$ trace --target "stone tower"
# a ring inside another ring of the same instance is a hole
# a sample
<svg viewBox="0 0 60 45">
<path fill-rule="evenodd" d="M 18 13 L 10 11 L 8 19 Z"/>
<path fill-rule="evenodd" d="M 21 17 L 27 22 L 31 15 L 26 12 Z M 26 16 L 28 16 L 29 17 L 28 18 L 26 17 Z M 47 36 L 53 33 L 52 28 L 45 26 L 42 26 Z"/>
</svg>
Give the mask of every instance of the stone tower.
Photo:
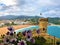
<svg viewBox="0 0 60 45">
<path fill-rule="evenodd" d="M 48 22 L 48 18 L 40 18 L 39 20 L 39 24 L 41 33 L 46 33 L 47 31 Z"/>
</svg>

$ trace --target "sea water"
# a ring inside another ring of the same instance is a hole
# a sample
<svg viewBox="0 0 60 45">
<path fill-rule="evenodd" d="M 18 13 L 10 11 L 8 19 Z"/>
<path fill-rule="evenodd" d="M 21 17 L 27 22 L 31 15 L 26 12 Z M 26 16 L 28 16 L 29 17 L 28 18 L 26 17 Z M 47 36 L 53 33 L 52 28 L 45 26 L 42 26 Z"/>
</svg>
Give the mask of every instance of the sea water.
<svg viewBox="0 0 60 45">
<path fill-rule="evenodd" d="M 47 31 L 48 34 L 52 36 L 54 36 L 58 38 L 60 38 L 60 26 L 48 26 Z"/>
<path fill-rule="evenodd" d="M 60 38 L 60 26 L 48 26 L 47 29 L 47 33 L 52 36 L 54 36 L 58 38 Z M 20 32 L 31 30 L 33 31 L 33 29 L 37 29 L 35 30 L 39 29 L 39 26 L 30 26 L 28 27 L 16 30 L 15 32 L 17 33 Z"/>
</svg>

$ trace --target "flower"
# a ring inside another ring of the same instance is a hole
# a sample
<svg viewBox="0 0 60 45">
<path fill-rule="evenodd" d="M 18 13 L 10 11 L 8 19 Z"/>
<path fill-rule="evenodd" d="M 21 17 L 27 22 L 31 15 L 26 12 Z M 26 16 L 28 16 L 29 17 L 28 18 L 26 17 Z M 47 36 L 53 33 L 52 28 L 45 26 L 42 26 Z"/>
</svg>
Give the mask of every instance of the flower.
<svg viewBox="0 0 60 45">
<path fill-rule="evenodd" d="M 21 33 L 24 34 L 22 35 L 26 36 L 26 31 L 25 31 Z"/>
<path fill-rule="evenodd" d="M 27 36 L 28 40 L 30 37 L 31 36 Z"/>
<path fill-rule="evenodd" d="M 13 44 L 17 41 L 14 40 L 12 40 L 12 44 Z"/>
<path fill-rule="evenodd" d="M 29 42 L 35 43 L 35 39 L 33 38 L 29 40 L 31 41 Z"/>
<path fill-rule="evenodd" d="M 32 31 L 30 30 L 28 30 L 27 33 L 32 33 Z"/>
<path fill-rule="evenodd" d="M 13 33 L 10 33 L 10 36 L 13 36 Z"/>
<path fill-rule="evenodd" d="M 27 38 L 31 38 L 32 36 L 32 31 L 30 30 L 28 31 L 27 32 Z"/>
<path fill-rule="evenodd" d="M 38 35 L 40 32 L 39 28 L 36 32 L 37 32 Z"/>
<path fill-rule="evenodd" d="M 30 40 L 32 37 L 32 31 L 30 30 L 27 31 L 27 36 L 26 40 L 29 41 L 30 41 Z"/>
<path fill-rule="evenodd" d="M 14 31 L 14 30 L 12 26 L 11 26 L 7 28 L 9 31 Z"/>
<path fill-rule="evenodd" d="M 5 37 L 3 38 L 3 42 L 9 42 L 10 41 L 9 38 Z"/>
<path fill-rule="evenodd" d="M 27 45 L 26 42 L 27 41 L 22 40 L 17 44 L 20 45 Z"/>
<path fill-rule="evenodd" d="M 28 36 L 32 36 L 32 31 L 30 30 L 28 30 L 27 33 Z"/>
<path fill-rule="evenodd" d="M 3 43 L 5 44 L 7 44 L 11 41 L 7 38 L 3 38 Z"/>
<path fill-rule="evenodd" d="M 7 32 L 6 35 L 9 35 L 10 33 L 11 32 Z"/>
<path fill-rule="evenodd" d="M 16 38 L 12 38 L 11 40 L 10 38 L 10 42 L 13 44 L 18 40 Z"/>
</svg>

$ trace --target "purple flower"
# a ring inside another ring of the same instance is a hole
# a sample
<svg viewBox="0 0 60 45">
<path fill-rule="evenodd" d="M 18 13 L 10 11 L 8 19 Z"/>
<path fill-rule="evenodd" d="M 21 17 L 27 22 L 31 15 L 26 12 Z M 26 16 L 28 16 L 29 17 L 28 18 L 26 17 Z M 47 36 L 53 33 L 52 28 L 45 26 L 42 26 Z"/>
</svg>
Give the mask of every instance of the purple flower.
<svg viewBox="0 0 60 45">
<path fill-rule="evenodd" d="M 26 37 L 29 39 L 32 37 L 28 36 Z"/>
<path fill-rule="evenodd" d="M 11 43 L 13 44 L 17 41 L 14 40 L 13 39 Z"/>
<path fill-rule="evenodd" d="M 9 35 L 10 33 L 11 32 L 7 32 L 6 35 Z"/>
<path fill-rule="evenodd" d="M 6 42 L 9 42 L 9 39 L 7 37 Z"/>
<path fill-rule="evenodd" d="M 13 36 L 13 33 L 10 33 L 10 36 Z"/>
<path fill-rule="evenodd" d="M 22 41 L 20 41 L 18 45 L 26 45 L 26 43 L 23 39 Z"/>
<path fill-rule="evenodd" d="M 22 42 L 21 40 L 20 45 L 25 45 L 23 41 Z"/>
<path fill-rule="evenodd" d="M 11 26 L 7 28 L 9 31 L 13 31 L 14 30 L 13 27 L 11 27 Z"/>
<path fill-rule="evenodd" d="M 39 28 L 36 32 L 37 32 L 38 35 L 40 32 Z"/>
<path fill-rule="evenodd" d="M 12 39 L 10 39 L 10 42 L 13 44 L 18 40 L 15 38 Z"/>
<path fill-rule="evenodd" d="M 28 30 L 27 33 L 32 33 L 32 31 L 30 30 Z"/>
<path fill-rule="evenodd" d="M 32 32 L 29 30 L 27 33 L 27 37 L 29 40 L 32 36 Z"/>
<path fill-rule="evenodd" d="M 30 37 L 28 36 L 32 37 L 32 31 L 30 30 L 28 31 L 27 32 L 27 36 Z"/>
<path fill-rule="evenodd" d="M 31 41 L 29 42 L 35 43 L 35 39 L 33 38 L 29 40 Z"/>
<path fill-rule="evenodd" d="M 26 36 L 26 31 L 25 31 L 21 33 L 24 34 L 22 35 Z"/>
</svg>

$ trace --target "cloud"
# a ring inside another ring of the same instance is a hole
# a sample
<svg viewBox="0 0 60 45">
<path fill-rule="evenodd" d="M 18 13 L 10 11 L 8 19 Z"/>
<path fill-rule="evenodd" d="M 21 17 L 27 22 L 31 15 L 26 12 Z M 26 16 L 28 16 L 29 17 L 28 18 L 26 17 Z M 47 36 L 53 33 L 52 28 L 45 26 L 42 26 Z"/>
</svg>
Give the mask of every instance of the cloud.
<svg viewBox="0 0 60 45">
<path fill-rule="evenodd" d="M 15 0 L 0 0 L 0 3 L 2 3 L 8 6 L 11 5 L 15 5 L 16 4 Z"/>
<path fill-rule="evenodd" d="M 35 16 L 36 15 L 40 16 L 40 14 L 41 13 L 43 13 L 43 15 L 41 15 L 41 16 L 46 17 L 52 17 L 59 15 L 60 14 L 59 10 L 60 12 L 60 1 L 54 0 L 1 0 L 0 3 L 1 4 L 2 3 L 4 5 L 0 5 L 0 13 L 1 17 L 3 15 L 31 15 Z M 59 13 L 58 14 L 58 12 L 59 12 Z M 57 13 L 57 14 L 56 15 L 56 13 Z M 54 15 L 55 16 L 53 16 L 53 15 Z"/>
<path fill-rule="evenodd" d="M 48 11 L 44 13 L 43 12 L 44 17 L 60 17 L 60 10 L 50 10 Z"/>
</svg>

